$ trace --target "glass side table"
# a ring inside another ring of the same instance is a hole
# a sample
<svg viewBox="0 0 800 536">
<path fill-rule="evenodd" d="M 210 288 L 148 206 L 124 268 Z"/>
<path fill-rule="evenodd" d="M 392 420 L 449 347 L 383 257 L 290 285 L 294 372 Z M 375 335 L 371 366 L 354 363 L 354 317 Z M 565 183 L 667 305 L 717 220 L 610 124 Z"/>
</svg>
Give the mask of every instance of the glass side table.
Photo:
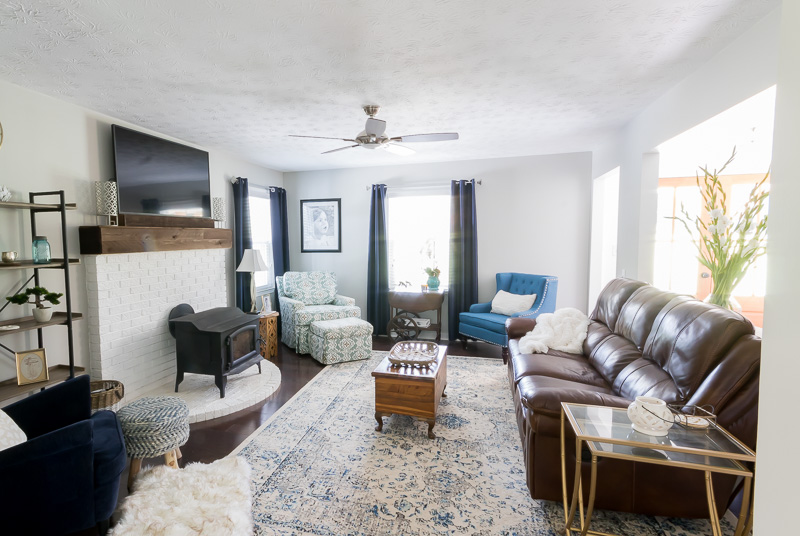
<svg viewBox="0 0 800 536">
<path fill-rule="evenodd" d="M 598 535 L 603 534 L 589 530 L 596 493 L 597 459 L 603 457 L 692 469 L 704 472 L 710 520 L 714 536 L 722 536 L 718 514 L 713 497 L 712 473 L 730 474 L 744 477 L 744 491 L 741 511 L 734 536 L 748 534 L 752 527 L 752 513 L 748 516 L 751 497 L 753 472 L 746 464 L 754 464 L 756 456 L 754 452 L 721 427 L 714 426 L 704 429 L 687 429 L 676 425 L 671 428 L 667 436 L 660 437 L 647 435 L 633 430 L 626 409 L 601 406 L 562 403 L 561 422 L 561 443 L 562 489 L 565 514 L 565 532 L 569 535 L 573 533 Z M 566 473 L 565 428 L 567 420 L 576 436 L 576 466 L 572 497 L 568 505 Z M 591 474 L 588 501 L 584 517 L 581 466 L 581 444 L 585 442 L 591 454 Z M 580 510 L 580 529 L 571 527 L 579 504 Z"/>
</svg>

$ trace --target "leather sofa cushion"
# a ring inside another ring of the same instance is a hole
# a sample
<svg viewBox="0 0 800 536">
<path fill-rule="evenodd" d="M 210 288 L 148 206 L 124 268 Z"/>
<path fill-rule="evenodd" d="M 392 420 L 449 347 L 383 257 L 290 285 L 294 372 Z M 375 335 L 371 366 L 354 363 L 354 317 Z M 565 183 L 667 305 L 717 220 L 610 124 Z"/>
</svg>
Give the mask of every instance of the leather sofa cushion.
<svg viewBox="0 0 800 536">
<path fill-rule="evenodd" d="M 583 356 L 558 352 L 559 355 L 548 354 L 520 354 L 515 352 L 511 354 L 515 385 L 523 377 L 532 375 L 563 379 L 583 384 L 607 388 L 610 386 Z M 516 340 L 512 343 L 518 344 Z"/>
<path fill-rule="evenodd" d="M 637 289 L 623 306 L 621 310 L 614 328 L 614 332 L 633 342 L 640 351 L 643 349 L 652 328 L 654 320 L 663 307 L 673 299 L 677 297 L 675 293 L 665 292 L 649 285 Z M 681 299 L 690 299 L 688 296 Z"/>
<path fill-rule="evenodd" d="M 590 320 L 586 338 L 583 344 L 583 354 L 586 356 L 590 356 L 594 348 L 607 337 L 613 333 L 606 325 L 601 322 Z"/>
<path fill-rule="evenodd" d="M 608 283 L 599 296 L 594 310 L 590 316 L 590 320 L 595 320 L 603 323 L 610 329 L 614 330 L 621 308 L 634 292 L 639 288 L 646 285 L 644 282 L 620 278 L 615 279 Z"/>
<path fill-rule="evenodd" d="M 687 300 L 683 297 L 677 297 L 669 302 L 657 316 L 643 352 L 644 357 L 653 361 L 671 377 L 675 384 L 681 401 L 686 400 L 691 397 L 711 370 L 740 338 L 755 333 L 752 324 L 739 314 L 717 306 L 694 300 Z"/>
<path fill-rule="evenodd" d="M 478 327 L 505 335 L 505 323 L 508 317 L 506 316 L 494 313 L 468 313 L 467 312 L 459 314 L 459 322 L 462 323 Z"/>
<path fill-rule="evenodd" d="M 608 387 L 603 387 L 556 378 L 540 376 L 525 376 L 518 381 L 517 390 L 521 403 L 535 414 L 560 418 L 561 402 L 620 407 L 626 407 L 630 404 L 630 400 L 614 395 Z"/>
<path fill-rule="evenodd" d="M 638 396 L 646 396 L 659 398 L 670 404 L 684 401 L 671 376 L 652 361 L 644 358 L 640 358 L 630 364 L 620 372 L 613 385 L 613 392 L 630 400 L 634 400 Z"/>
<path fill-rule="evenodd" d="M 596 345 L 592 352 L 588 357 L 589 362 L 609 385 L 613 385 L 620 372 L 631 363 L 642 357 L 641 353 L 634 343 L 622 336 L 615 334 L 611 334 Z"/>
</svg>

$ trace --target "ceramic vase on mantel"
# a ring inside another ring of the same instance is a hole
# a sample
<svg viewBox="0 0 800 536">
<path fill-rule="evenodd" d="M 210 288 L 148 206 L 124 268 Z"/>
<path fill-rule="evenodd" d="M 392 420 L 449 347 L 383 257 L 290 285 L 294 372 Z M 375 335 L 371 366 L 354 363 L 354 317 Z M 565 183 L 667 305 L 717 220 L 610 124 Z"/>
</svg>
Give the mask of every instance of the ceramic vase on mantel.
<svg viewBox="0 0 800 536">
<path fill-rule="evenodd" d="M 433 291 L 437 291 L 439 287 L 440 283 L 439 277 L 435 276 L 429 276 L 427 281 L 428 289 Z"/>
</svg>

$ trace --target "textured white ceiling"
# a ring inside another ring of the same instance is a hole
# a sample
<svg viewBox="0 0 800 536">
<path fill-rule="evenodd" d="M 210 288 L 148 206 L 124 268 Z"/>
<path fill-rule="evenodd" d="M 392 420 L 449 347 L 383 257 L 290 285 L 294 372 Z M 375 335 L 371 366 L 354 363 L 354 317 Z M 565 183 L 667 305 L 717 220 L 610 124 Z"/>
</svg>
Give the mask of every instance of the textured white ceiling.
<svg viewBox="0 0 800 536">
<path fill-rule="evenodd" d="M 590 143 L 626 121 L 779 4 L 779 0 L 283 0 L 150 0 L 146 1 L 82 0 L 0 0 L 0 78 L 202 146 L 223 149 L 278 170 L 301 170 L 470 159 L 586 150 Z M 327 155 L 318 153 L 346 145 L 335 141 L 288 138 L 288 133 L 353 138 L 364 126 L 363 104 L 380 104 L 389 136 L 457 130 L 460 141 L 412 145 L 418 154 L 406 157 L 358 148 Z"/>
</svg>

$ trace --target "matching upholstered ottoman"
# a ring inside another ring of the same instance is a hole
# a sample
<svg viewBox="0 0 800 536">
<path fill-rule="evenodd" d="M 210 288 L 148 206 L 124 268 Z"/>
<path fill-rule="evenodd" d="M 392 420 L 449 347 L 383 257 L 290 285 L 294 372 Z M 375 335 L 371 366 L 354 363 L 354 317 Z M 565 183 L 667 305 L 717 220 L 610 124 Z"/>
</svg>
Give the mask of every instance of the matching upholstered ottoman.
<svg viewBox="0 0 800 536">
<path fill-rule="evenodd" d="M 189 409 L 185 402 L 178 397 L 161 396 L 157 397 L 146 397 L 136 400 L 120 409 L 117 414 L 125 441 L 128 456 L 132 459 L 128 480 L 129 489 L 141 466 L 142 459 L 164 455 L 166 464 L 171 467 L 178 468 L 177 460 L 181 455 L 179 447 L 187 442 L 189 435 Z"/>
<path fill-rule="evenodd" d="M 371 356 L 373 327 L 369 322 L 356 318 L 342 318 L 333 320 L 317 321 L 310 324 L 311 356 L 322 364 L 331 364 L 366 359 Z"/>
</svg>

